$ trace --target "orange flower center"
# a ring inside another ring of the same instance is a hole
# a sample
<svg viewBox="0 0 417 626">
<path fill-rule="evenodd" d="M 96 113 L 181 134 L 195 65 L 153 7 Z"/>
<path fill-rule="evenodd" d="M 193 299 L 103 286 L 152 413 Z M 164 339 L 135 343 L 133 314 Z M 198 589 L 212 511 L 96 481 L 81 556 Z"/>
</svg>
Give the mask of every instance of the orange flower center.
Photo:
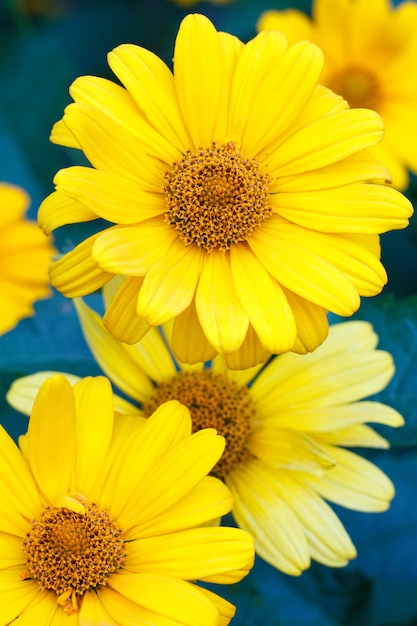
<svg viewBox="0 0 417 626">
<path fill-rule="evenodd" d="M 183 159 L 173 164 L 171 168 L 165 175 L 166 185 L 164 190 L 167 208 L 165 215 L 168 222 L 173 225 L 186 245 L 196 244 L 209 252 L 213 250 L 228 250 L 232 244 L 245 241 L 248 237 L 272 212 L 268 204 L 268 190 L 270 179 L 268 175 L 259 173 L 257 160 L 242 157 L 234 141 L 221 145 L 214 143 L 207 149 L 202 148 L 195 153 L 188 151 Z"/>
<path fill-rule="evenodd" d="M 215 428 L 219 434 L 225 436 L 226 446 L 223 455 L 214 468 L 212 474 L 222 479 L 226 477 L 236 464 L 243 462 L 251 456 L 246 444 L 251 431 L 251 425 L 256 412 L 247 387 L 239 385 L 224 375 L 207 370 L 196 372 L 181 372 L 175 375 L 171 380 L 160 383 L 151 397 L 144 405 L 143 409 L 146 417 L 150 416 L 161 404 L 169 400 L 176 399 L 187 407 L 191 413 L 193 428 L 193 433 L 203 428 Z"/>
<path fill-rule="evenodd" d="M 377 82 L 373 76 L 362 70 L 354 68 L 346 68 L 344 71 L 333 76 L 328 85 L 335 93 L 342 95 L 349 104 L 351 108 L 366 108 L 376 110 L 378 103 L 378 86 Z"/>
<path fill-rule="evenodd" d="M 35 579 L 43 590 L 53 590 L 57 595 L 57 601 L 68 614 L 78 610 L 80 601 L 85 592 L 106 584 L 107 577 L 121 567 L 125 555 L 121 529 L 116 528 L 107 511 L 102 511 L 93 503 L 85 503 L 83 514 L 64 508 L 47 506 L 39 519 L 32 522 L 32 526 L 23 543 L 23 548 L 26 558 L 27 572 L 23 577 Z"/>
</svg>

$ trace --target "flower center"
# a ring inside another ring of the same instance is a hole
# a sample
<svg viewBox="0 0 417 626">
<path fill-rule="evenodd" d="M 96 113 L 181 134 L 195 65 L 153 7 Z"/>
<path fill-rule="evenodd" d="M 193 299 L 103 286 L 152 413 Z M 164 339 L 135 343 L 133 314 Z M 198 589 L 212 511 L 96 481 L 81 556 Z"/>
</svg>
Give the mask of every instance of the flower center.
<svg viewBox="0 0 417 626">
<path fill-rule="evenodd" d="M 162 403 L 169 400 L 176 399 L 187 407 L 192 415 L 193 433 L 207 427 L 215 428 L 219 434 L 225 436 L 226 446 L 223 455 L 214 468 L 212 474 L 222 479 L 226 477 L 235 465 L 250 457 L 250 453 L 246 446 L 247 440 L 251 431 L 251 424 L 255 414 L 255 409 L 246 386 L 240 386 L 225 376 L 208 370 L 197 372 L 181 372 L 175 375 L 171 380 L 161 383 L 150 398 L 144 405 L 143 409 L 146 417 L 150 416 Z"/>
<path fill-rule="evenodd" d="M 107 577 L 121 567 L 125 555 L 121 529 L 116 528 L 107 511 L 102 511 L 93 503 L 84 503 L 85 513 L 79 513 L 69 509 L 47 506 L 39 519 L 32 522 L 32 526 L 25 539 L 23 545 L 29 577 L 36 579 L 42 590 L 53 590 L 58 596 L 57 600 L 68 614 L 78 610 L 79 602 L 86 591 L 105 585 Z"/>
<path fill-rule="evenodd" d="M 167 221 L 177 229 L 181 238 L 186 245 L 196 244 L 209 252 L 216 249 L 227 250 L 234 243 L 243 242 L 272 212 L 268 204 L 268 190 L 270 179 L 267 174 L 259 175 L 257 160 L 242 157 L 234 141 L 218 146 L 214 141 L 208 149 L 201 148 L 195 153 L 188 151 L 182 160 L 173 164 L 171 169 L 165 173 L 166 186 L 164 190 L 167 208 L 165 215 Z"/>
<path fill-rule="evenodd" d="M 376 110 L 378 103 L 378 86 L 375 78 L 371 75 L 361 70 L 354 68 L 348 68 L 341 73 L 334 76 L 329 82 L 329 87 L 336 93 L 342 95 L 349 104 L 351 108 L 367 108 Z"/>
</svg>

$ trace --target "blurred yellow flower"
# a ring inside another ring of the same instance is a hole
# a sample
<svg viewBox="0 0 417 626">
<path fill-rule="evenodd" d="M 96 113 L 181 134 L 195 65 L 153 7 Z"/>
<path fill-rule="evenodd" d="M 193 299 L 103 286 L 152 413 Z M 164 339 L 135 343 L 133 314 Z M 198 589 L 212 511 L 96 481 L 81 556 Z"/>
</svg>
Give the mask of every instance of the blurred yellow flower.
<svg viewBox="0 0 417 626">
<path fill-rule="evenodd" d="M 176 401 L 165 403 L 146 421 L 126 415 L 114 417 L 113 397 L 109 381 L 103 377 L 82 379 L 74 387 L 62 376 L 57 375 L 44 382 L 35 400 L 27 434 L 22 440 L 23 455 L 4 430 L 0 429 L 1 486 L 0 525 L 0 552 L 2 563 L 0 586 L 2 600 L 0 611 L 2 625 L 16 622 L 34 625 L 133 624 L 222 626 L 229 623 L 235 608 L 217 595 L 198 586 L 195 581 L 202 580 L 231 584 L 246 575 L 253 563 L 253 540 L 245 531 L 206 524 L 231 509 L 231 494 L 222 482 L 207 475 L 223 452 L 225 440 L 210 428 L 191 436 L 190 412 Z"/>
<path fill-rule="evenodd" d="M 379 232 L 405 227 L 413 210 L 409 201 L 389 186 L 374 183 L 390 176 L 366 151 L 383 137 L 381 118 L 373 110 L 349 109 L 345 100 L 317 84 L 322 67 L 322 53 L 313 43 L 301 42 L 288 49 L 285 37 L 276 31 L 264 32 L 245 45 L 231 35 L 217 32 L 211 22 L 201 15 L 188 15 L 180 26 L 174 52 L 174 75 L 156 55 L 136 45 L 121 45 L 109 54 L 109 65 L 125 87 L 97 77 L 81 77 L 72 84 L 71 94 L 74 99 L 52 131 L 52 141 L 83 150 L 93 167 L 71 167 L 59 171 L 55 177 L 56 191 L 42 203 L 38 222 L 47 233 L 64 224 L 89 221 L 101 217 L 114 224 L 82 242 L 51 267 L 52 284 L 69 298 L 94 292 L 116 275 L 127 277 L 107 311 L 104 323 L 116 339 L 133 344 L 151 328 L 175 318 L 173 343 L 177 358 L 190 363 L 204 361 L 222 352 L 230 368 L 244 368 L 266 360 L 271 353 L 314 351 L 328 333 L 327 310 L 348 317 L 360 306 L 360 295 L 371 296 L 380 292 L 387 278 L 379 259 Z"/>
<path fill-rule="evenodd" d="M 0 334 L 10 331 L 21 319 L 34 314 L 33 303 L 39 299 L 44 298 L 50 295 L 48 269 L 54 251 L 50 242 L 40 230 L 36 224 L 25 219 L 24 215 L 29 205 L 29 197 L 23 189 L 4 183 L 0 183 L 0 323 Z"/>
<path fill-rule="evenodd" d="M 408 185 L 408 169 L 417 174 L 417 121 L 415 113 L 417 106 L 417 71 L 416 67 L 417 49 L 417 2 L 405 2 L 393 7 L 389 0 L 313 0 L 312 21 L 302 12 L 290 9 L 282 11 L 269 10 L 262 14 L 257 25 L 259 30 L 277 29 L 285 34 L 291 43 L 306 39 L 315 42 L 323 50 L 325 59 L 324 69 L 320 82 L 344 97 L 352 107 L 366 107 L 376 110 L 382 117 L 385 127 L 384 140 L 373 150 L 373 154 L 391 171 L 393 182 L 400 190 Z"/>
<path fill-rule="evenodd" d="M 376 466 L 345 448 L 362 446 L 386 448 L 388 443 L 365 423 L 369 421 L 399 427 L 403 422 L 402 417 L 392 408 L 377 402 L 361 400 L 385 388 L 394 372 L 391 356 L 383 351 L 376 350 L 377 338 L 370 325 L 364 322 L 348 322 L 332 326 L 328 338 L 314 353 L 302 356 L 290 353 L 277 357 L 265 366 L 243 371 L 229 370 L 220 354 L 210 364 L 189 366 L 176 362 L 172 355 L 169 328 L 151 330 L 141 342 L 132 346 L 116 342 L 104 327 L 101 317 L 80 301 L 77 306 L 84 334 L 97 361 L 113 382 L 141 408 L 136 408 L 137 415 L 147 417 L 164 401 L 176 399 L 190 408 L 194 430 L 211 426 L 226 438 L 226 450 L 212 472 L 230 488 L 234 497 L 233 514 L 239 526 L 253 533 L 257 553 L 272 565 L 290 575 L 297 575 L 309 567 L 311 558 L 330 567 L 342 567 L 357 554 L 345 529 L 325 500 L 360 511 L 384 511 L 395 493 L 392 483 Z M 46 374 L 41 373 L 15 382 L 8 395 L 10 403 L 26 413 L 30 408 L 30 398 Z M 124 409 L 134 413 L 132 406 Z"/>
</svg>

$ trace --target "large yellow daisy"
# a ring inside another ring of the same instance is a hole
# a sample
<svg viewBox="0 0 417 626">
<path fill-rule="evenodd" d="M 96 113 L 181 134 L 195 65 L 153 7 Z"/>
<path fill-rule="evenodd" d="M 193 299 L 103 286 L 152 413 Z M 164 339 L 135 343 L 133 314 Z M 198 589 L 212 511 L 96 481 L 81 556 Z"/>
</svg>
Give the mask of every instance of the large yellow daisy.
<svg viewBox="0 0 417 626">
<path fill-rule="evenodd" d="M 103 377 L 82 379 L 73 387 L 63 376 L 57 375 L 44 382 L 35 400 L 27 434 L 21 441 L 23 455 L 4 430 L 0 428 L 1 490 L 0 519 L 0 617 L 1 624 L 64 626 L 148 624 L 154 626 L 224 626 L 234 614 L 234 606 L 194 583 L 198 580 L 229 584 L 246 575 L 253 563 L 253 541 L 249 534 L 239 529 L 216 526 L 210 522 L 232 509 L 231 493 L 222 482 L 208 474 L 223 452 L 225 440 L 210 428 L 191 435 L 190 412 L 176 401 L 165 403 L 146 421 L 126 415 L 114 417 L 113 396 L 109 381 Z"/>
<path fill-rule="evenodd" d="M 257 553 L 275 567 L 288 574 L 297 575 L 309 567 L 311 558 L 331 567 L 342 567 L 357 554 L 349 536 L 326 500 L 360 511 L 384 511 L 395 493 L 391 482 L 376 466 L 345 448 L 352 446 L 388 447 L 387 442 L 365 423 L 373 422 L 396 426 L 403 424 L 402 417 L 393 409 L 380 403 L 362 399 L 383 389 L 393 375 L 394 370 L 390 354 L 375 349 L 377 338 L 370 325 L 364 322 L 346 322 L 331 327 L 329 337 L 314 353 L 302 356 L 291 353 L 278 356 L 268 364 L 243 371 L 229 370 L 221 354 L 210 363 L 189 366 L 176 362 L 170 349 L 170 328 L 152 329 L 140 343 L 130 346 L 116 342 L 104 327 L 101 317 L 80 301 L 77 305 L 84 334 L 97 361 L 116 385 L 136 403 L 137 415 L 148 417 L 164 400 L 177 399 L 190 409 L 194 431 L 211 426 L 226 437 L 226 449 L 213 471 L 231 490 L 234 497 L 233 514 L 240 527 L 254 534 Z M 9 393 L 9 399 L 16 408 L 28 413 L 34 391 L 46 374 L 38 374 L 16 382 Z"/>
<path fill-rule="evenodd" d="M 258 30 L 277 29 L 285 33 L 291 43 L 306 39 L 317 43 L 324 52 L 325 62 L 321 82 L 344 97 L 352 107 L 366 107 L 376 110 L 382 117 L 385 127 L 384 141 L 372 150 L 374 155 L 390 169 L 395 186 L 403 190 L 408 184 L 408 168 L 417 174 L 417 122 L 415 112 L 417 108 L 417 72 L 416 68 L 417 42 L 415 34 L 417 30 L 417 2 L 403 2 L 394 8 L 389 0 L 313 0 L 311 21 L 303 12 L 291 9 L 280 12 L 271 9 L 262 14 L 258 22 Z"/>
<path fill-rule="evenodd" d="M 21 319 L 34 314 L 33 303 L 50 295 L 48 269 L 54 251 L 50 242 L 39 229 L 37 225 L 25 219 L 24 215 L 30 203 L 27 193 L 19 187 L 4 183 L 0 183 L 0 334 L 10 331 Z"/>
<path fill-rule="evenodd" d="M 389 178 L 389 173 L 366 150 L 382 139 L 382 120 L 373 110 L 349 109 L 345 100 L 317 84 L 322 67 L 322 53 L 313 43 L 301 42 L 287 49 L 286 37 L 277 32 L 264 32 L 245 45 L 231 35 L 217 32 L 211 22 L 201 15 L 188 15 L 180 26 L 174 51 L 174 73 L 154 54 L 136 45 L 121 45 L 108 55 L 110 66 L 124 86 L 96 77 L 80 77 L 70 87 L 73 100 L 51 133 L 54 142 L 82 150 L 94 167 L 73 166 L 59 171 L 55 178 L 56 190 L 43 202 L 38 216 L 45 233 L 65 224 L 103 218 L 115 224 L 88 238 L 51 267 L 51 283 L 69 298 L 94 292 L 116 275 L 127 277 L 107 311 L 104 323 L 116 339 L 133 344 L 151 328 L 174 318 L 175 353 L 181 361 L 199 362 L 223 352 L 230 367 L 247 367 L 265 360 L 271 353 L 314 351 L 328 333 L 327 310 L 348 317 L 359 307 L 360 295 L 371 296 L 381 291 L 387 277 L 379 259 L 379 232 L 405 227 L 413 208 L 407 199 L 388 186 L 374 183 Z"/>
</svg>

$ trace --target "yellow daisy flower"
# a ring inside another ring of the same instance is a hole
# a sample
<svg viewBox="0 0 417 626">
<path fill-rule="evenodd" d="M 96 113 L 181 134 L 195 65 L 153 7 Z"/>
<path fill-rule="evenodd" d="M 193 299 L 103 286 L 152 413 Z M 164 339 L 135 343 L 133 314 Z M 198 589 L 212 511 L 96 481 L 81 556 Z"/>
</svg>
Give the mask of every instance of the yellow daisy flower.
<svg viewBox="0 0 417 626">
<path fill-rule="evenodd" d="M 50 295 L 48 269 L 54 251 L 50 243 L 40 230 L 36 224 L 25 219 L 24 215 L 29 205 L 29 197 L 23 189 L 4 183 L 0 183 L 0 330 L 0 335 L 10 330 L 23 318 L 33 315 L 33 303 L 39 299 L 44 298 Z"/>
<path fill-rule="evenodd" d="M 267 359 L 271 353 L 314 351 L 328 332 L 327 310 L 348 317 L 359 307 L 360 295 L 371 296 L 380 292 L 387 278 L 379 259 L 379 232 L 405 227 L 413 209 L 407 199 L 388 186 L 374 183 L 389 178 L 388 171 L 368 155 L 367 149 L 379 142 L 384 131 L 380 117 L 373 110 L 349 109 L 345 100 L 317 84 L 322 67 L 322 52 L 313 44 L 302 42 L 287 49 L 286 37 L 276 32 L 264 32 L 245 45 L 231 35 L 217 32 L 211 22 L 201 15 L 188 15 L 180 26 L 174 51 L 174 74 L 155 54 L 135 45 L 120 45 L 108 55 L 109 65 L 125 87 L 97 77 L 79 77 L 71 87 L 72 102 L 52 131 L 53 142 L 82 150 L 94 167 L 73 166 L 59 171 L 55 178 L 56 189 L 41 205 L 38 221 L 46 233 L 65 224 L 104 218 L 114 224 L 89 237 L 51 267 L 52 284 L 68 297 L 92 293 L 116 275 L 127 277 L 105 314 L 105 324 L 116 339 L 132 344 L 140 340 L 150 328 L 176 318 L 173 331 L 176 356 L 191 363 L 207 360 L 223 352 L 230 367 L 245 368 Z"/>
<path fill-rule="evenodd" d="M 290 575 L 297 575 L 309 567 L 311 558 L 330 567 L 342 567 L 356 555 L 355 548 L 340 521 L 325 500 L 360 511 L 384 511 L 395 493 L 392 483 L 376 466 L 345 448 L 351 446 L 388 447 L 388 443 L 364 422 L 374 422 L 400 427 L 404 420 L 394 409 L 377 402 L 362 400 L 384 388 L 394 373 L 391 355 L 375 349 L 377 338 L 370 325 L 364 322 L 348 322 L 332 326 L 327 340 L 313 353 L 301 356 L 291 353 L 278 356 L 266 365 L 242 371 L 229 370 L 221 354 L 210 363 L 188 366 L 177 362 L 171 354 L 169 329 L 152 329 L 140 343 L 132 346 L 116 342 L 104 327 L 101 317 L 80 301 L 77 306 L 84 334 L 97 361 L 114 383 L 136 403 L 138 416 L 147 417 L 164 401 L 176 398 L 190 409 L 194 431 L 212 426 L 226 438 L 226 449 L 213 471 L 230 489 L 234 497 L 233 514 L 239 526 L 253 533 L 257 553 L 272 565 Z M 38 374 L 15 382 L 8 395 L 10 403 L 27 413 L 33 391 L 45 375 Z"/>
<path fill-rule="evenodd" d="M 321 82 L 346 99 L 352 107 L 365 107 L 376 110 L 384 120 L 385 134 L 383 142 L 373 149 L 373 154 L 388 167 L 393 177 L 393 183 L 400 189 L 406 188 L 408 181 L 407 168 L 417 174 L 417 150 L 416 146 L 417 124 L 415 113 L 417 106 L 417 74 L 415 62 L 417 55 L 417 43 L 415 35 L 417 28 L 417 2 L 404 2 L 393 8 L 389 0 L 313 0 L 312 21 L 300 11 L 290 9 L 282 11 L 269 10 L 262 14 L 257 24 L 258 30 L 276 29 L 285 33 L 291 43 L 306 39 L 318 44 L 324 53 L 325 61 Z"/>
<path fill-rule="evenodd" d="M 190 412 L 176 401 L 165 403 L 146 421 L 125 414 L 114 417 L 113 396 L 109 381 L 103 377 L 82 379 L 73 387 L 62 375 L 56 375 L 43 383 L 35 400 L 27 435 L 21 438 L 22 453 L 4 430 L 0 430 L 1 471 L 0 558 L 1 624 L 68 625 L 105 624 L 109 626 L 132 624 L 151 624 L 155 626 L 222 626 L 228 624 L 235 608 L 220 597 L 195 584 L 196 580 L 227 584 L 242 579 L 253 565 L 253 539 L 243 530 L 212 525 L 212 521 L 230 510 L 232 505 L 231 493 L 221 481 L 207 475 L 224 451 L 224 439 L 212 429 L 205 429 L 191 436 Z"/>
</svg>

